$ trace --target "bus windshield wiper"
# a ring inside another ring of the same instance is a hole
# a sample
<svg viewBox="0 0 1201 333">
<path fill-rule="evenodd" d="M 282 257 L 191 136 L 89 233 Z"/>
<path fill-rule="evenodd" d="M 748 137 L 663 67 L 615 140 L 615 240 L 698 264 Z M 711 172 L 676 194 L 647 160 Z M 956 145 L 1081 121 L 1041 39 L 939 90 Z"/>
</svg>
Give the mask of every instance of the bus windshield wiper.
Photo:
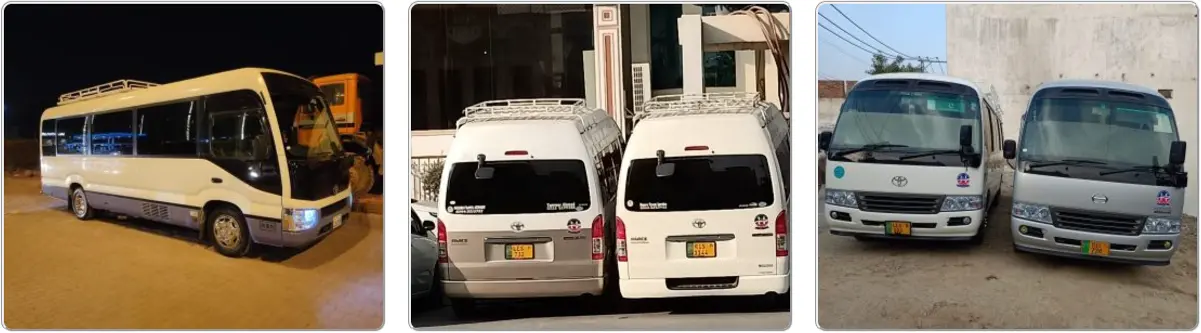
<svg viewBox="0 0 1201 333">
<path fill-rule="evenodd" d="M 962 152 L 958 149 L 952 150 L 938 150 L 907 155 L 899 157 L 898 160 L 904 160 L 923 157 L 939 155 L 952 154 L 958 155 Z"/>
<path fill-rule="evenodd" d="M 1146 171 L 1158 174 L 1167 171 L 1163 166 L 1155 165 L 1140 165 L 1129 168 L 1111 171 L 1103 172 L 1100 173 L 1101 176 L 1131 172 Z"/>
<path fill-rule="evenodd" d="M 1109 163 L 1101 161 L 1090 160 L 1076 159 L 1064 159 L 1062 160 L 1052 161 L 1040 163 L 1033 164 L 1028 167 L 1031 169 L 1045 167 L 1049 166 L 1066 165 L 1078 165 L 1082 164 L 1105 165 Z"/>
<path fill-rule="evenodd" d="M 839 151 L 834 154 L 833 157 L 841 157 L 850 154 L 865 151 L 874 151 L 881 148 L 904 148 L 909 146 L 905 145 L 884 143 L 882 144 L 871 144 L 863 145 L 862 147 Z"/>
</svg>

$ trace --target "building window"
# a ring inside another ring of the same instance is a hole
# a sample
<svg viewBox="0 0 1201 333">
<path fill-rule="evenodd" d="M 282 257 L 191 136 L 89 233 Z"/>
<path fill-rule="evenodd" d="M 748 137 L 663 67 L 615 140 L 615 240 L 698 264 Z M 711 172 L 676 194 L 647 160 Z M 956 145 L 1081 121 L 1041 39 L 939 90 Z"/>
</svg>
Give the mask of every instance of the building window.
<svg viewBox="0 0 1201 333">
<path fill-rule="evenodd" d="M 137 156 L 195 156 L 197 152 L 196 147 L 196 102 L 190 101 L 185 101 L 156 106 L 143 108 L 136 110 Z"/>
<path fill-rule="evenodd" d="M 133 137 L 133 111 L 127 110 L 93 115 L 90 137 L 91 155 L 130 155 L 134 154 Z"/>
<path fill-rule="evenodd" d="M 683 89 L 682 61 L 683 53 L 679 40 L 678 20 L 683 12 L 683 5 L 657 5 L 651 4 L 650 10 L 652 90 L 667 89 Z M 703 56 L 704 76 L 704 87 L 736 87 L 735 51 L 725 51 L 723 52 L 705 52 Z M 714 15 L 718 13 L 716 6 L 706 4 L 702 9 L 702 15 Z"/>
</svg>

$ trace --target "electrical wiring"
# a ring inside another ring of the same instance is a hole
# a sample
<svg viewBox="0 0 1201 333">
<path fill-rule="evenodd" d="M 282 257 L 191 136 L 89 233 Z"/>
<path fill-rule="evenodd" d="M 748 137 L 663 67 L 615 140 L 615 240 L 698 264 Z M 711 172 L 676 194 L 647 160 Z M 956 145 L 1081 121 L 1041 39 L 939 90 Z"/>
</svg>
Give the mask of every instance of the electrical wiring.
<svg viewBox="0 0 1201 333">
<path fill-rule="evenodd" d="M 761 31 L 777 67 L 780 105 L 783 112 L 789 112 L 790 108 L 789 98 L 790 94 L 790 68 L 786 45 L 781 45 L 781 42 L 790 40 L 790 33 L 779 20 L 774 17 L 771 12 L 760 6 L 753 6 L 729 13 L 728 15 L 744 15 L 749 16 L 755 20 Z"/>
</svg>

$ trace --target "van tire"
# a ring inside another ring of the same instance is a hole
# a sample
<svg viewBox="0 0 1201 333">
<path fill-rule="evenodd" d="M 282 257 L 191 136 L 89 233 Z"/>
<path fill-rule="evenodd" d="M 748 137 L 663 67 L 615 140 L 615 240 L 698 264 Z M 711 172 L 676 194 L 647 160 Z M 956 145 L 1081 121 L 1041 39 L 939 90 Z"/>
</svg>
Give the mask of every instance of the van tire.
<svg viewBox="0 0 1201 333">
<path fill-rule="evenodd" d="M 464 298 L 450 298 L 450 302 L 452 311 L 456 317 L 463 318 L 470 318 L 475 316 L 478 314 L 477 305 L 474 299 Z"/>
<path fill-rule="evenodd" d="M 243 257 L 249 255 L 253 247 L 253 241 L 250 236 L 248 224 L 242 213 L 238 210 L 225 205 L 213 208 L 207 215 L 206 228 L 207 235 L 216 252 L 228 257 Z M 231 234 L 218 236 L 227 232 Z"/>
<path fill-rule="evenodd" d="M 435 309 L 440 308 L 444 305 L 443 302 L 444 294 L 442 290 L 441 274 L 439 273 L 440 269 L 435 264 L 434 271 L 434 277 L 428 292 L 424 300 L 425 305 L 429 309 Z"/>
<path fill-rule="evenodd" d="M 68 201 L 68 208 L 77 219 L 82 220 L 90 220 L 94 218 L 95 214 L 95 210 L 90 206 L 90 202 L 88 202 L 86 194 L 82 188 L 78 186 L 74 186 Z M 82 202 L 77 201 L 82 199 Z"/>
</svg>

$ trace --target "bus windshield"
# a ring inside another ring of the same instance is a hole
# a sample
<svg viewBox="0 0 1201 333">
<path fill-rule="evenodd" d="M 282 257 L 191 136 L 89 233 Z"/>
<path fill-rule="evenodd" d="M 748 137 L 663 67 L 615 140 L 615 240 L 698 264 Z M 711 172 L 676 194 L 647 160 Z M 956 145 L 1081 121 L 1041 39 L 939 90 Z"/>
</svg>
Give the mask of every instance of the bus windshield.
<svg viewBox="0 0 1201 333">
<path fill-rule="evenodd" d="M 898 89 L 882 90 L 856 90 L 851 92 L 842 107 L 830 144 L 830 151 L 861 149 L 865 147 L 885 145 L 890 150 L 913 152 L 941 150 L 954 150 L 959 148 L 959 134 L 962 124 L 973 127 L 973 149 L 978 152 L 982 150 L 976 146 L 981 136 L 980 119 L 981 112 L 977 94 L 944 93 Z"/>
<path fill-rule="evenodd" d="M 319 89 L 311 82 L 286 75 L 271 73 L 263 73 L 280 129 L 280 134 L 283 138 L 287 159 L 323 160 L 340 155 L 342 150 L 327 102 Z"/>
<path fill-rule="evenodd" d="M 1112 167 L 1126 167 L 1142 165 L 1165 165 L 1168 160 L 1171 142 L 1177 139 L 1176 127 L 1171 109 L 1151 105 L 1075 98 L 1042 98 L 1033 100 L 1025 118 L 1020 146 L 1020 158 L 1024 161 L 1052 162 L 1067 160 L 1085 160 L 1101 162 Z"/>
</svg>

